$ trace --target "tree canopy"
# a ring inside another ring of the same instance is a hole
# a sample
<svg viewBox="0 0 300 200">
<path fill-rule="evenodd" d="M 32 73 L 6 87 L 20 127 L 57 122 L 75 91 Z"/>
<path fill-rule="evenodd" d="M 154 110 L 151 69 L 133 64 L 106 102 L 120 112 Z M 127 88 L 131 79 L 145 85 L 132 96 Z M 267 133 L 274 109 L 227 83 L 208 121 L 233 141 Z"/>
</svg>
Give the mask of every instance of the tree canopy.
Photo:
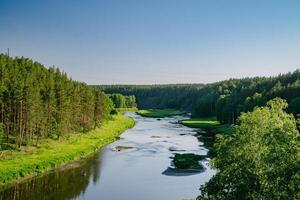
<svg viewBox="0 0 300 200">
<path fill-rule="evenodd" d="M 8 144 L 16 144 L 19 146 L 35 142 L 37 144 L 39 139 L 49 137 L 58 137 L 67 135 L 76 132 L 84 132 L 92 129 L 100 125 L 104 120 L 108 118 L 110 113 L 113 108 L 113 104 L 109 97 L 98 88 L 92 88 L 84 83 L 74 81 L 65 73 L 54 67 L 46 68 L 41 64 L 33 61 L 27 58 L 12 58 L 0 53 L 0 121 L 3 132 L 5 136 L 5 142 Z"/>
<path fill-rule="evenodd" d="M 115 108 L 133 108 L 137 106 L 136 103 L 136 99 L 134 95 L 130 95 L 128 96 L 117 93 L 114 93 L 109 95 L 110 99 L 113 101 Z"/>
<path fill-rule="evenodd" d="M 284 112 L 288 105 L 286 101 L 279 98 L 276 98 L 267 102 L 266 107 L 256 107 L 253 112 L 242 113 L 238 120 L 238 125 L 235 126 L 235 131 L 230 135 L 223 135 L 219 136 L 216 144 L 215 143 L 216 155 L 213 161 L 213 166 L 218 169 L 217 174 L 205 185 L 201 187 L 201 194 L 197 199 L 296 199 L 300 199 L 300 156 L 299 152 L 300 144 L 299 140 L 300 136 L 296 126 L 296 121 L 293 115 Z"/>
<path fill-rule="evenodd" d="M 191 112 L 194 116 L 203 117 L 217 116 L 218 120 L 223 123 L 235 123 L 241 112 L 252 111 L 255 106 L 262 106 L 268 101 L 276 97 L 279 97 L 287 100 L 290 105 L 288 112 L 293 113 L 295 116 L 300 113 L 299 107 L 300 89 L 300 71 L 297 70 L 292 73 L 281 74 L 274 77 L 260 77 L 237 79 L 231 79 L 209 84 L 180 84 L 158 85 L 106 85 L 98 86 L 108 93 L 119 93 L 125 95 L 134 95 L 136 98 L 138 108 L 145 109 L 152 109 L 154 108 L 165 109 L 169 108 L 183 110 Z"/>
</svg>

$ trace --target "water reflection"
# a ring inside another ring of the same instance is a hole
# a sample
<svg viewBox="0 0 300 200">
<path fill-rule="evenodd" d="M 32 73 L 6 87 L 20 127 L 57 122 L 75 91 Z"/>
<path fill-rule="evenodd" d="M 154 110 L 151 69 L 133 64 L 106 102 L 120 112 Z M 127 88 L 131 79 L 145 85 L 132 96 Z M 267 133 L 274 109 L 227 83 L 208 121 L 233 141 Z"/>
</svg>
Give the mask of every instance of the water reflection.
<svg viewBox="0 0 300 200">
<path fill-rule="evenodd" d="M 162 172 L 163 175 L 170 176 L 190 176 L 195 175 L 199 173 L 201 173 L 205 171 L 205 169 L 198 170 L 194 169 L 196 170 L 188 170 L 176 169 L 168 167 L 167 169 Z"/>
<path fill-rule="evenodd" d="M 61 200 L 72 199 L 77 198 L 85 193 L 85 191 L 89 184 L 95 183 L 99 180 L 100 176 L 100 165 L 99 154 L 96 154 L 91 157 L 87 159 L 73 163 L 65 168 L 60 168 L 62 169 L 52 171 L 44 175 L 22 182 L 4 190 L 0 194 L 0 199 L 3 200 Z"/>
</svg>

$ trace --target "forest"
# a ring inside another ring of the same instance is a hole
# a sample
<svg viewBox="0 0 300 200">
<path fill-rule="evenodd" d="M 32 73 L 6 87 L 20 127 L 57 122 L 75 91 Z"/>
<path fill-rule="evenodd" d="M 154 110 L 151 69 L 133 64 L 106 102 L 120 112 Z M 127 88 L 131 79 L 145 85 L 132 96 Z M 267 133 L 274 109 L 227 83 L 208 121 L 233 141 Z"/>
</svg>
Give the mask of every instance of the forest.
<svg viewBox="0 0 300 200">
<path fill-rule="evenodd" d="M 227 80 L 209 84 L 130 85 L 109 85 L 91 86 L 84 83 L 72 80 L 66 73 L 54 67 L 47 68 L 39 63 L 27 58 L 10 57 L 0 53 L 0 143 L 1 151 L 19 148 L 23 146 L 38 146 L 45 139 L 54 139 L 43 144 L 43 149 L 51 149 L 48 145 L 52 144 L 51 152 L 36 151 L 44 160 L 35 158 L 28 150 L 27 160 L 22 158 L 23 154 L 17 153 L 14 159 L 20 163 L 13 162 L 9 156 L 1 161 L 6 164 L 1 165 L 1 182 L 10 181 L 38 171 L 39 173 L 53 165 L 58 166 L 68 160 L 73 160 L 79 155 L 86 155 L 94 151 L 101 146 L 117 139 L 119 134 L 123 131 L 134 126 L 134 120 L 118 114 L 117 110 L 138 107 L 142 116 L 153 116 L 158 113 L 158 117 L 173 115 L 181 115 L 185 112 L 191 112 L 197 123 L 202 119 L 202 123 L 210 123 L 209 119 L 216 120 L 208 126 L 230 127 L 230 132 L 219 131 L 213 146 L 214 154 L 211 164 L 218 169 L 217 173 L 205 184 L 200 187 L 201 193 L 196 199 L 291 199 L 299 199 L 300 171 L 299 141 L 300 87 L 300 70 L 272 77 L 259 77 Z M 104 132 L 86 133 L 99 127 L 105 127 Z M 59 143 L 52 142 L 61 138 L 73 138 L 73 140 L 63 140 Z M 193 119 L 182 121 L 188 123 L 193 123 Z M 60 151 L 56 146 L 60 148 L 64 147 L 64 152 Z M 37 166 L 32 167 L 33 160 Z M 82 139 L 80 134 L 86 135 Z M 105 125 L 107 121 L 111 123 Z"/>
<path fill-rule="evenodd" d="M 168 84 L 164 85 L 107 85 L 93 86 L 95 87 L 99 87 L 104 90 L 107 94 L 118 93 L 124 95 L 131 95 L 135 96 L 137 105 L 139 109 L 163 109 L 168 108 L 172 109 L 185 110 L 192 111 L 192 105 L 196 103 L 194 101 L 198 94 L 199 89 L 203 87 L 203 84 L 192 84 L 194 85 L 186 84 Z"/>
<path fill-rule="evenodd" d="M 99 89 L 90 86 L 84 83 L 72 80 L 66 73 L 54 67 L 47 68 L 43 65 L 30 59 L 22 57 L 17 57 L 13 58 L 0 53 L 0 187 L 17 181 L 21 178 L 42 173 L 70 162 L 90 155 L 96 152 L 101 148 L 117 139 L 120 134 L 127 129 L 133 127 L 135 123 L 133 119 L 119 113 L 115 108 L 131 106 L 135 105 L 134 97 L 130 97 L 118 95 L 118 99 L 121 99 L 124 105 L 114 104 L 114 95 L 108 95 Z"/>
<path fill-rule="evenodd" d="M 110 99 L 113 101 L 115 108 L 133 108 L 137 106 L 136 104 L 136 100 L 134 95 L 130 95 L 130 96 L 123 95 L 116 93 L 112 94 L 109 94 Z"/>
<path fill-rule="evenodd" d="M 1 53 L 0 58 L 0 111 L 1 133 L 1 149 L 9 148 L 10 144 L 16 145 L 20 147 L 22 145 L 33 144 L 37 145 L 42 138 L 57 138 L 79 132 L 86 132 L 96 127 L 101 125 L 103 121 L 109 118 L 110 114 L 114 107 L 114 105 L 109 96 L 99 89 L 90 87 L 84 83 L 74 81 L 65 73 L 54 67 L 46 68 L 41 64 L 33 61 L 27 58 L 12 58 Z"/>
<path fill-rule="evenodd" d="M 98 86 L 108 93 L 119 93 L 125 95 L 135 95 L 137 103 L 139 109 L 164 108 L 178 109 L 191 112 L 196 117 L 207 117 L 216 116 L 219 121 L 223 123 L 235 123 L 241 112 L 245 112 L 252 111 L 255 106 L 260 106 L 265 105 L 266 102 L 276 97 L 280 97 L 287 100 L 289 105 L 287 111 L 294 114 L 295 116 L 300 113 L 300 71 L 296 69 L 296 71 L 272 77 L 260 77 L 237 79 L 231 79 L 209 84 L 181 84 L 159 85 L 112 85 Z"/>
</svg>

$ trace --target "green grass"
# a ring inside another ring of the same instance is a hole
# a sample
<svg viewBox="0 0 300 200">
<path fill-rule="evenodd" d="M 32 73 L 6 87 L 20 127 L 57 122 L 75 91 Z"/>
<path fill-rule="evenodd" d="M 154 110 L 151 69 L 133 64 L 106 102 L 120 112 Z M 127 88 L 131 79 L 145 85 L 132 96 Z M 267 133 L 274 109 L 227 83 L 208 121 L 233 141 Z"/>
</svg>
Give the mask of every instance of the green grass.
<svg viewBox="0 0 300 200">
<path fill-rule="evenodd" d="M 215 117 L 210 117 L 212 118 L 197 118 L 185 119 L 178 122 L 186 126 L 194 128 L 210 128 L 215 127 L 219 125 L 221 125 L 220 124 Z"/>
<path fill-rule="evenodd" d="M 202 142 L 205 147 L 209 149 L 209 153 L 208 153 L 210 157 L 214 157 L 215 155 L 215 150 L 213 146 L 215 142 L 217 133 L 218 134 L 228 134 L 232 133 L 233 129 L 232 128 L 229 124 L 220 124 L 220 123 L 215 117 L 211 117 L 209 118 L 196 118 L 181 120 L 178 123 L 182 124 L 189 127 L 202 129 L 206 132 L 200 132 L 195 136 L 199 139 L 198 140 Z"/>
<path fill-rule="evenodd" d="M 147 110 L 141 110 L 137 111 L 138 114 L 145 117 L 161 118 L 165 117 L 177 115 L 181 115 L 185 113 L 182 111 L 177 110 L 173 109 L 149 109 Z"/>
<path fill-rule="evenodd" d="M 0 186 L 16 181 L 22 177 L 38 174 L 42 173 L 53 168 L 61 166 L 70 161 L 79 159 L 87 156 L 98 150 L 109 143 L 117 139 L 120 134 L 127 129 L 133 127 L 135 123 L 133 119 L 120 114 L 114 116 L 112 120 L 108 121 L 99 128 L 84 134 L 80 133 L 71 135 L 68 139 L 54 140 L 49 139 L 43 140 L 39 148 L 33 147 L 24 147 L 17 151 L 2 151 L 0 157 Z"/>
<path fill-rule="evenodd" d="M 129 112 L 127 111 L 135 112 L 139 110 L 135 107 L 131 107 L 133 108 L 116 108 L 117 111 L 122 113 L 123 112 Z"/>
<path fill-rule="evenodd" d="M 216 133 L 227 133 L 231 132 L 231 128 L 229 124 L 220 124 L 220 123 L 215 117 L 212 117 L 208 118 L 194 118 L 182 120 L 179 121 L 179 123 L 189 127 L 196 128 L 203 128 L 201 129 L 212 131 Z"/>
</svg>

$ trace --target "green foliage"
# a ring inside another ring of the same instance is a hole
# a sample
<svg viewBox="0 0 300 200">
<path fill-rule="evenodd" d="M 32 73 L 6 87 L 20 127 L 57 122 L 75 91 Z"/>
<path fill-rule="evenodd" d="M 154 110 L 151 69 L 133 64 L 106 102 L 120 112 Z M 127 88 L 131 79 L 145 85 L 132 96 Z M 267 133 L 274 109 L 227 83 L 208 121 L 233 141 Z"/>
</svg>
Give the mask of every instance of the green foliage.
<svg viewBox="0 0 300 200">
<path fill-rule="evenodd" d="M 130 107 L 132 108 L 117 108 L 116 110 L 119 112 L 126 112 L 131 111 L 132 112 L 136 112 L 139 110 L 135 107 Z"/>
<path fill-rule="evenodd" d="M 220 124 L 220 123 L 215 117 L 212 117 L 208 118 L 196 118 L 181 120 L 177 123 L 179 123 L 186 126 L 194 128 L 199 128 L 203 131 L 199 131 L 195 136 L 199 139 L 198 140 L 203 143 L 203 146 L 207 148 L 209 150 L 208 154 L 210 157 L 214 157 L 216 149 L 213 146 L 215 142 L 217 133 L 218 134 L 231 134 L 233 130 L 232 126 L 229 124 Z"/>
<path fill-rule="evenodd" d="M 0 122 L 0 150 L 2 150 L 3 149 L 4 139 L 3 126 Z"/>
<path fill-rule="evenodd" d="M 252 111 L 255 106 L 262 106 L 269 100 L 278 97 L 285 99 L 292 104 L 289 111 L 296 115 L 300 114 L 298 101 L 292 100 L 300 96 L 300 70 L 294 71 L 296 72 L 284 74 L 274 77 L 261 77 L 237 79 L 231 79 L 210 84 L 180 84 L 158 85 L 124 85 L 98 86 L 108 93 L 119 93 L 125 95 L 134 95 L 139 109 L 163 109 L 170 108 L 180 110 L 184 110 L 192 113 L 194 117 L 207 117 L 216 116 L 221 123 L 236 123 L 236 120 L 241 112 L 245 112 Z"/>
<path fill-rule="evenodd" d="M 136 99 L 134 95 L 129 95 L 131 96 L 125 96 L 125 108 L 136 108 L 137 107 L 136 103 Z"/>
<path fill-rule="evenodd" d="M 293 99 L 300 96 L 300 71 L 296 70 L 295 72 L 268 78 L 264 77 L 249 78 L 239 79 L 232 79 L 224 81 L 217 83 L 211 84 L 211 93 L 215 94 L 214 98 L 217 99 L 215 106 L 215 114 L 220 122 L 225 123 L 235 123 L 237 118 L 241 112 L 245 112 L 252 111 L 255 106 L 260 106 L 264 105 L 268 101 L 276 97 L 280 97 L 285 99 L 289 102 Z M 290 112 L 297 114 L 300 112 L 292 106 Z M 201 107 L 198 108 L 199 112 L 205 108 Z M 198 98 L 203 99 L 204 97 L 200 95 Z"/>
<path fill-rule="evenodd" d="M 202 84 L 169 84 L 167 85 L 108 85 L 94 86 L 95 88 L 99 87 L 106 92 L 110 94 L 118 93 L 124 95 L 132 95 L 136 97 L 136 102 L 139 109 L 172 109 L 181 110 L 192 111 L 194 102 L 198 94 L 199 89 L 204 85 Z"/>
<path fill-rule="evenodd" d="M 208 118 L 194 118 L 182 120 L 179 121 L 179 123 L 189 127 L 196 128 L 213 128 L 219 125 L 221 125 L 220 124 L 215 117 L 212 117 Z"/>
<path fill-rule="evenodd" d="M 297 98 L 293 98 L 289 104 L 288 109 L 289 112 L 294 114 L 296 116 L 298 114 L 300 114 L 300 97 L 295 97 Z"/>
<path fill-rule="evenodd" d="M 181 169 L 202 169 L 204 168 L 201 163 L 198 162 L 206 157 L 204 156 L 190 153 L 184 154 L 178 154 L 176 153 L 173 159 L 173 162 L 176 168 Z"/>
<path fill-rule="evenodd" d="M 61 138 L 59 141 L 50 139 L 42 140 L 39 148 L 31 147 L 26 147 L 21 151 L 10 151 L 2 152 L 0 163 L 0 185 L 14 181 L 21 177 L 27 176 L 31 174 L 41 173 L 54 167 L 60 166 L 71 160 L 78 159 L 88 155 L 96 151 L 100 148 L 116 139 L 118 135 L 125 130 L 134 126 L 134 122 L 131 118 L 121 115 L 116 115 L 109 121 L 104 123 L 101 127 L 91 131 L 85 134 L 81 133 L 73 134 L 67 139 Z"/>
<path fill-rule="evenodd" d="M 287 114 L 284 110 L 288 105 L 285 100 L 277 98 L 268 102 L 266 107 L 256 107 L 253 112 L 243 113 L 239 118 L 233 134 L 219 135 L 215 145 L 216 151 L 216 156 L 213 160 L 213 164 L 218 170 L 217 174 L 204 186 L 201 187 L 201 194 L 198 199 L 300 199 L 300 170 L 299 139 L 300 135 L 296 125 L 296 121 L 292 114 Z"/>
<path fill-rule="evenodd" d="M 179 169 L 203 169 L 203 167 L 201 163 L 198 162 L 206 157 L 204 156 L 191 153 L 181 154 L 176 153 L 173 159 L 173 162 L 176 168 Z"/>
<path fill-rule="evenodd" d="M 115 106 L 115 108 L 134 108 L 136 107 L 136 103 L 135 96 L 127 96 L 120 94 L 110 94 L 109 96 L 113 102 Z"/>
<path fill-rule="evenodd" d="M 177 115 L 181 115 L 185 113 L 182 111 L 171 109 L 150 109 L 148 110 L 141 110 L 137 111 L 138 114 L 145 117 L 161 118 L 165 117 Z"/>
<path fill-rule="evenodd" d="M 37 145 L 42 138 L 57 138 L 77 132 L 85 132 L 91 130 L 100 125 L 108 118 L 113 107 L 111 100 L 100 90 L 96 88 L 92 88 L 83 83 L 71 80 L 65 73 L 54 67 L 46 68 L 41 64 L 26 58 L 12 58 L 0 53 L 0 122 L 3 126 L 3 132 L 6 137 L 6 143 L 14 144 L 20 147 L 23 145 L 32 144 Z"/>
<path fill-rule="evenodd" d="M 208 118 L 195 118 L 180 120 L 178 123 L 182 124 L 189 127 L 196 128 L 200 128 L 205 130 L 208 131 L 216 133 L 228 133 L 228 134 L 232 132 L 232 129 L 230 125 L 228 124 L 222 124 L 214 117 L 210 117 Z"/>
</svg>

